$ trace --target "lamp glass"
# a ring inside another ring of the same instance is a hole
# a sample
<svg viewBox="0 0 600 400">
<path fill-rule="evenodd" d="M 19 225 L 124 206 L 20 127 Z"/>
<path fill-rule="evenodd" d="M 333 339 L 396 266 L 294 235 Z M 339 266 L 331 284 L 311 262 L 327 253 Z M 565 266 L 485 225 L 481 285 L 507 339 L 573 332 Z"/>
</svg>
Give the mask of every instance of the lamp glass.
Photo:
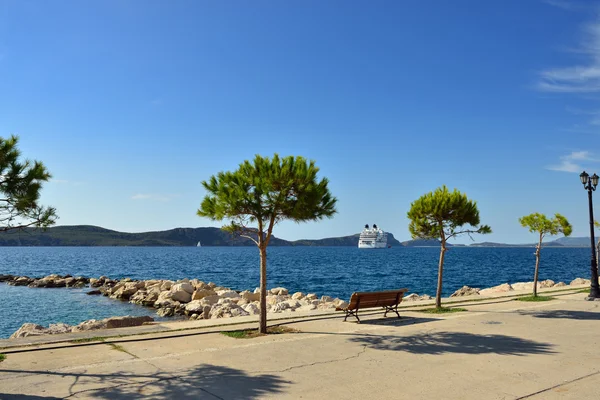
<svg viewBox="0 0 600 400">
<path fill-rule="evenodd" d="M 587 184 L 589 175 L 584 171 L 580 174 L 580 178 L 583 185 L 585 185 Z"/>
<path fill-rule="evenodd" d="M 599 177 L 597 174 L 594 174 L 591 178 L 592 184 L 595 188 L 598 185 Z"/>
</svg>

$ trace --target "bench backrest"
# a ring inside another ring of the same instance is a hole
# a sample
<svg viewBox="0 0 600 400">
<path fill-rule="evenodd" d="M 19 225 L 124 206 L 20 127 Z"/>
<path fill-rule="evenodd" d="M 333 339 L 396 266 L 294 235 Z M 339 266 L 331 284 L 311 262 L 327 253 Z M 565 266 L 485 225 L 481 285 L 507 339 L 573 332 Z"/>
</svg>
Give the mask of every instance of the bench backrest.
<svg viewBox="0 0 600 400">
<path fill-rule="evenodd" d="M 403 289 L 374 292 L 356 292 L 352 294 L 348 308 L 348 310 L 388 306 L 393 306 L 400 303 L 404 295 L 409 290 L 403 287 Z"/>
</svg>

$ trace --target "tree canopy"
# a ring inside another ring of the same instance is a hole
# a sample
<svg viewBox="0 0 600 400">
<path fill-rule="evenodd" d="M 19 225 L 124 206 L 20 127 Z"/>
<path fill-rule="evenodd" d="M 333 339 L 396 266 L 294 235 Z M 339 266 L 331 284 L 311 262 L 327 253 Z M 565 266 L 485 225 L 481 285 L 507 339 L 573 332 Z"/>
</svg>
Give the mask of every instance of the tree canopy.
<svg viewBox="0 0 600 400">
<path fill-rule="evenodd" d="M 491 233 L 491 228 L 486 225 L 480 225 L 480 217 L 476 202 L 468 199 L 466 195 L 455 189 L 451 193 L 445 185 L 432 192 L 427 193 L 412 203 L 407 215 L 410 221 L 409 230 L 413 239 L 438 239 L 444 241 L 462 234 L 471 234 L 475 233 L 484 234 Z M 474 228 L 461 229 L 464 225 L 469 225 Z"/>
<path fill-rule="evenodd" d="M 532 214 L 519 218 L 519 221 L 523 227 L 529 228 L 529 232 L 540 234 L 540 241 L 547 235 L 555 235 L 562 234 L 569 237 L 572 232 L 572 227 L 566 218 L 560 214 L 556 213 L 553 219 L 546 218 L 546 215 L 538 213 L 532 213 Z"/>
<path fill-rule="evenodd" d="M 222 229 L 252 239 L 260 251 L 260 321 L 259 330 L 262 334 L 267 332 L 266 320 L 267 248 L 275 225 L 282 220 L 290 220 L 298 223 L 332 217 L 336 212 L 335 206 L 337 201 L 329 191 L 327 178 L 316 178 L 319 171 L 313 160 L 308 162 L 305 158 L 290 156 L 281 158 L 276 153 L 272 158 L 256 155 L 253 162 L 245 161 L 234 172 L 221 172 L 202 183 L 207 192 L 197 212 L 199 216 L 221 221 L 225 219 L 231 221 Z"/>
<path fill-rule="evenodd" d="M 4 195 L 0 200 L 0 232 L 34 226 L 33 227 L 45 228 L 54 224 L 57 218 L 56 211 L 53 207 L 44 207 L 39 204 L 40 193 L 43 183 L 48 181 L 52 177 L 41 161 L 20 160 L 21 154 L 18 148 L 18 136 L 12 136 L 7 139 L 0 137 L 0 192 Z"/>
</svg>

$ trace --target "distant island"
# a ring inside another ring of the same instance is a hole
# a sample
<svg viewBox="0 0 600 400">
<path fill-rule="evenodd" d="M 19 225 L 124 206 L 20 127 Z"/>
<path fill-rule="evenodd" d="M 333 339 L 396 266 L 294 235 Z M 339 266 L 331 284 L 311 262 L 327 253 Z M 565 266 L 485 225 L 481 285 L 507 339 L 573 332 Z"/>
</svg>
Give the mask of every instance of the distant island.
<svg viewBox="0 0 600 400">
<path fill-rule="evenodd" d="M 234 237 L 218 228 L 212 227 L 188 228 L 177 228 L 164 231 L 159 231 L 136 233 L 126 233 L 88 225 L 77 225 L 73 226 L 56 226 L 43 231 L 28 228 L 20 231 L 10 231 L 0 233 L 0 246 L 196 246 L 199 241 L 202 246 L 254 246 L 253 242 L 245 238 Z M 306 239 L 291 241 L 272 237 L 270 246 L 335 246 L 358 247 L 359 234 L 346 236 L 317 239 Z M 411 240 L 400 242 L 388 231 L 388 245 L 395 247 L 439 247 L 439 240 Z M 590 239 L 585 237 L 572 237 L 554 240 L 543 245 L 547 247 L 590 247 Z M 458 244 L 448 246 L 455 247 L 533 247 L 533 244 L 510 244 L 487 242 L 471 244 L 467 246 Z"/>
</svg>

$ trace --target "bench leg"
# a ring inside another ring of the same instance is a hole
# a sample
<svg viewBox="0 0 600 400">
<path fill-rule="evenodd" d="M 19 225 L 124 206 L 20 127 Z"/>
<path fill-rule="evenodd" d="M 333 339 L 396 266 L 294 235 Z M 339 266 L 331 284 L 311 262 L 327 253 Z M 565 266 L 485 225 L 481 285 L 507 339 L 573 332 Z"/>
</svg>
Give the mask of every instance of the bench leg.
<svg viewBox="0 0 600 400">
<path fill-rule="evenodd" d="M 357 319 L 357 323 L 360 323 L 360 320 L 358 316 L 358 310 L 354 311 L 348 310 L 346 310 L 346 315 L 344 319 L 344 323 L 345 321 L 346 323 L 348 316 L 352 315 L 353 316 Z"/>
<path fill-rule="evenodd" d="M 394 307 L 386 306 L 384 307 L 385 309 L 384 317 L 386 317 L 388 312 L 392 311 L 395 312 L 398 318 L 402 318 L 401 317 L 398 312 L 398 305 L 397 305 Z"/>
</svg>

